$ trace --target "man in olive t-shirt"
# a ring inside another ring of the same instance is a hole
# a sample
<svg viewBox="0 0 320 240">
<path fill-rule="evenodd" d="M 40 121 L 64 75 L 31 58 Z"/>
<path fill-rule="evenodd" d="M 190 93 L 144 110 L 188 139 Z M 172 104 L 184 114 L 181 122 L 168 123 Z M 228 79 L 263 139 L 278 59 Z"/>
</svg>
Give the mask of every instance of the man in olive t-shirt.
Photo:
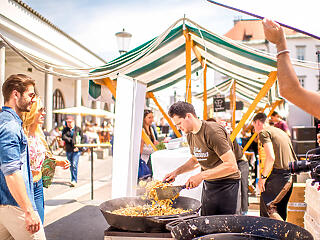
<svg viewBox="0 0 320 240">
<path fill-rule="evenodd" d="M 275 211 L 280 215 L 283 220 L 286 220 L 287 203 L 288 203 L 292 190 L 292 182 L 291 175 L 289 171 L 289 162 L 297 160 L 295 153 L 294 153 L 290 139 L 286 133 L 280 129 L 269 125 L 266 122 L 267 116 L 263 113 L 257 113 L 253 119 L 253 125 L 256 131 L 259 135 L 259 139 L 263 146 L 265 151 L 266 157 L 263 170 L 261 174 L 261 178 L 259 179 L 258 186 L 261 192 L 260 205 L 260 215 L 266 217 L 272 217 L 271 214 Z M 283 197 L 279 198 L 279 194 L 282 190 Z M 276 209 L 270 209 L 274 207 Z"/>
<path fill-rule="evenodd" d="M 234 214 L 236 213 L 240 174 L 237 165 L 233 150 L 233 145 L 224 127 L 217 123 L 202 121 L 196 117 L 194 108 L 191 104 L 184 102 L 177 102 L 170 107 L 169 111 L 169 115 L 173 120 L 177 127 L 186 133 L 188 142 L 192 156 L 187 162 L 172 172 L 166 175 L 164 181 L 173 182 L 178 175 L 192 170 L 200 165 L 201 167 L 201 172 L 189 178 L 186 183 L 187 188 L 194 188 L 200 185 L 203 180 L 202 202 L 201 215 L 211 215 Z"/>
</svg>

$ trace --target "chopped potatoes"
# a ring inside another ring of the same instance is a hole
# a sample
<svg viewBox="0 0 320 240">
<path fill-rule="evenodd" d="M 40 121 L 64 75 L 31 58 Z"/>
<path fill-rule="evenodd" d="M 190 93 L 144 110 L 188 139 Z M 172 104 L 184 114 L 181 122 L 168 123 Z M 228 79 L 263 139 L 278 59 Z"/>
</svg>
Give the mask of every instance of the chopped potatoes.
<svg viewBox="0 0 320 240">
<path fill-rule="evenodd" d="M 179 208 L 172 208 L 173 200 L 176 199 L 179 195 L 178 193 L 173 199 L 161 200 L 158 199 L 156 191 L 156 188 L 164 188 L 172 185 L 169 183 L 164 183 L 160 181 L 151 181 L 146 184 L 146 192 L 143 198 L 146 199 L 146 198 L 151 199 L 152 205 L 147 204 L 138 206 L 129 206 L 112 211 L 113 215 L 114 214 L 129 216 L 157 216 L 172 215 L 186 213 L 192 210 L 186 210 Z"/>
</svg>

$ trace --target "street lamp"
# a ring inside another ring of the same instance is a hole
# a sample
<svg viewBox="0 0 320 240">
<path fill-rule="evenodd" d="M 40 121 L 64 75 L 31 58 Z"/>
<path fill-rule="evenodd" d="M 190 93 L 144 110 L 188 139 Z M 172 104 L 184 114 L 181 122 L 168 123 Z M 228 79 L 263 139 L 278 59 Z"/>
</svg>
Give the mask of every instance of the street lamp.
<svg viewBox="0 0 320 240">
<path fill-rule="evenodd" d="M 117 42 L 120 55 L 121 55 L 127 52 L 129 48 L 130 41 L 132 36 L 133 35 L 125 31 L 125 29 L 122 30 L 124 31 L 116 33 L 115 35 L 117 39 Z"/>
</svg>

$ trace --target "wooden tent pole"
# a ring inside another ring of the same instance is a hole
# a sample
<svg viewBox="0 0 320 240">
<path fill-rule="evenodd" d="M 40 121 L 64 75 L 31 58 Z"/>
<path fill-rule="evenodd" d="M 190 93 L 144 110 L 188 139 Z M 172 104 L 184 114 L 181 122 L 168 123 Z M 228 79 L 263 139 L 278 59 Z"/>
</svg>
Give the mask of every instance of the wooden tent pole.
<svg viewBox="0 0 320 240">
<path fill-rule="evenodd" d="M 244 125 L 246 121 L 254 110 L 261 99 L 265 96 L 272 86 L 276 80 L 277 78 L 277 72 L 275 71 L 271 71 L 273 72 L 270 72 L 268 80 L 266 82 L 250 106 L 247 111 L 242 118 L 236 127 L 233 131 L 230 136 L 231 141 L 233 141 Z"/>
<path fill-rule="evenodd" d="M 231 126 L 233 130 L 234 128 L 235 130 L 235 121 L 236 105 L 236 81 L 234 80 L 231 88 L 230 89 L 230 110 L 232 110 Z"/>
<path fill-rule="evenodd" d="M 187 30 L 184 30 L 185 41 L 186 55 L 186 100 L 188 103 L 192 103 L 191 88 L 191 39 L 190 35 Z"/>
<path fill-rule="evenodd" d="M 164 117 L 167 121 L 170 126 L 171 127 L 178 138 L 182 136 L 181 135 L 180 133 L 175 126 L 170 118 L 160 105 L 154 95 L 153 92 L 148 92 L 147 95 L 147 97 L 152 98 L 154 102 L 157 106 Z"/>
<path fill-rule="evenodd" d="M 207 115 L 207 83 L 206 79 L 207 71 L 207 63 L 204 68 L 203 75 L 203 85 L 204 83 L 203 89 L 204 87 L 203 92 L 203 102 L 204 106 L 203 111 L 203 120 L 207 120 L 208 116 Z"/>
<path fill-rule="evenodd" d="M 113 85 L 113 81 L 109 78 L 104 78 L 103 80 L 105 85 L 106 85 L 111 92 L 114 98 L 116 99 L 116 88 L 114 84 Z M 144 142 L 148 145 L 151 145 L 154 150 L 156 151 L 157 149 L 153 143 L 152 142 L 148 135 L 142 130 L 142 138 Z"/>
<path fill-rule="evenodd" d="M 273 112 L 274 112 L 275 108 L 279 106 L 283 100 L 277 100 L 273 105 L 269 113 L 268 112 L 267 118 L 269 118 Z M 247 143 L 243 149 L 243 152 L 245 152 L 250 146 L 252 142 L 253 142 L 257 135 L 257 133 L 254 133 L 251 137 L 249 141 Z M 266 105 L 262 112 L 264 112 L 268 105 L 267 103 Z"/>
</svg>

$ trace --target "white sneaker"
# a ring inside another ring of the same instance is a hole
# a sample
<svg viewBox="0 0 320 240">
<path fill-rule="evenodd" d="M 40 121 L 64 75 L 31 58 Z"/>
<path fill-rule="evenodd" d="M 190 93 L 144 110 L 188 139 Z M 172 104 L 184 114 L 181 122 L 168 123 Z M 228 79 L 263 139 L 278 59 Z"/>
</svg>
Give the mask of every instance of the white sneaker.
<svg viewBox="0 0 320 240">
<path fill-rule="evenodd" d="M 71 181 L 70 183 L 70 187 L 76 187 L 76 183 L 77 184 L 75 181 Z"/>
</svg>

